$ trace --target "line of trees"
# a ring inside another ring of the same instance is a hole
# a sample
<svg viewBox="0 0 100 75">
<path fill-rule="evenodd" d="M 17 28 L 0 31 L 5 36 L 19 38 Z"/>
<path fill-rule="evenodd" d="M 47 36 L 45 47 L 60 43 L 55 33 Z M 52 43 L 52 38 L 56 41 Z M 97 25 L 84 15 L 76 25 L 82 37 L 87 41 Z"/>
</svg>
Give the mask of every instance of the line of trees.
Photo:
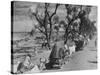
<svg viewBox="0 0 100 75">
<path fill-rule="evenodd" d="M 94 34 L 94 32 L 96 32 L 95 21 L 91 21 L 89 18 L 89 15 L 91 11 L 92 6 L 86 6 L 78 5 L 62 4 L 63 5 L 59 4 L 55 4 L 54 6 L 54 10 L 51 9 L 51 4 L 47 3 L 42 4 L 44 5 L 40 4 L 36 7 L 36 8 L 34 12 L 33 13 L 31 8 L 30 11 L 31 9 L 31 15 L 30 17 L 35 17 L 33 18 L 34 21 L 34 18 L 35 18 L 38 23 L 39 24 L 35 25 L 35 28 L 39 30 L 44 36 L 45 34 L 45 40 L 47 41 L 48 47 L 50 47 L 50 43 L 53 29 L 56 29 L 58 33 L 60 27 L 62 27 L 59 25 L 63 24 L 64 27 L 63 28 L 65 32 L 64 35 L 64 41 L 67 41 L 70 36 L 73 40 L 76 36 L 78 37 L 80 35 L 85 36 L 89 36 Z M 66 13 L 65 13 L 66 15 L 65 20 L 59 21 L 59 18 L 61 17 L 57 16 L 57 10 L 59 7 L 60 6 L 65 6 Z M 55 24 L 55 28 L 53 28 L 53 27 Z M 56 25 L 57 23 L 58 25 L 57 27 Z"/>
<path fill-rule="evenodd" d="M 95 21 L 92 22 L 89 18 L 89 13 L 90 15 L 91 9 L 93 7 L 89 6 L 75 5 L 67 5 L 69 4 L 65 5 L 67 12 L 67 14 L 66 19 L 67 23 L 65 27 L 65 41 L 67 41 L 69 34 L 72 34 L 72 40 L 76 34 L 84 36 L 88 36 L 93 35 L 93 34 L 96 30 L 96 27 L 94 25 Z"/>
</svg>

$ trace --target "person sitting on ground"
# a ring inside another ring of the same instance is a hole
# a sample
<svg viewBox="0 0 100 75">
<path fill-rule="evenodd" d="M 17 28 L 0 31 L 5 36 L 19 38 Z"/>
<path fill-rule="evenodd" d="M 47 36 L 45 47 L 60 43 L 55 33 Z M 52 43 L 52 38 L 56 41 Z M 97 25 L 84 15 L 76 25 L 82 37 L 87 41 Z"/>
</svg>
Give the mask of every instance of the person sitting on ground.
<svg viewBox="0 0 100 75">
<path fill-rule="evenodd" d="M 17 68 L 17 73 L 23 73 L 27 71 L 32 69 L 34 66 L 35 65 L 31 63 L 31 55 L 27 54 L 29 55 L 26 55 L 23 61 L 19 63 L 18 67 Z"/>
<path fill-rule="evenodd" d="M 46 68 L 45 64 L 47 63 L 47 59 L 45 58 L 40 58 L 39 60 L 40 62 L 38 66 L 40 71 L 47 69 Z"/>
</svg>

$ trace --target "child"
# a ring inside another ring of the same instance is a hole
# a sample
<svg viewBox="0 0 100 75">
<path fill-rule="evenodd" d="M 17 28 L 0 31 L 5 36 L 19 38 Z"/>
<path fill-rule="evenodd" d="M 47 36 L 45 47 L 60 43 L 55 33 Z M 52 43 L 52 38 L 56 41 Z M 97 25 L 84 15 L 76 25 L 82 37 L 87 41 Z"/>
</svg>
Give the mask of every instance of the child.
<svg viewBox="0 0 100 75">
<path fill-rule="evenodd" d="M 39 68 L 42 72 L 42 70 L 46 69 L 45 65 L 47 61 L 45 58 L 40 58 L 40 61 Z"/>
</svg>

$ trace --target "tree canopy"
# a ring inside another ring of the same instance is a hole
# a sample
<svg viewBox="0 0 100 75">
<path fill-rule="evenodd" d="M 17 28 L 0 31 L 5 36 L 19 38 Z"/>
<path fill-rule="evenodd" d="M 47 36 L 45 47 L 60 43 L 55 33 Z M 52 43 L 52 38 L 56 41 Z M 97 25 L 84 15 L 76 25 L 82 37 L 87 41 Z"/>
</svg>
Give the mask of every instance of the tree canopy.
<svg viewBox="0 0 100 75">
<path fill-rule="evenodd" d="M 64 37 L 64 41 L 67 41 L 69 36 L 73 39 L 77 36 L 80 35 L 87 36 L 91 35 L 96 31 L 95 22 L 96 21 L 92 21 L 89 19 L 89 15 L 91 12 L 91 8 L 93 7 L 89 6 L 77 5 L 65 4 L 59 5 L 61 4 L 54 4 L 54 9 L 52 12 L 51 8 L 51 4 L 49 3 L 45 3 L 41 6 L 39 5 L 37 6 L 35 11 L 30 13 L 32 14 L 31 17 L 35 17 L 35 18 L 38 23 L 37 27 L 36 27 L 40 32 L 46 36 L 47 43 L 50 44 L 51 38 L 52 33 L 53 29 L 56 29 L 58 33 L 60 26 L 61 28 L 63 24 L 63 29 L 65 30 Z M 57 15 L 57 10 L 59 6 L 63 6 L 61 5 L 65 6 L 65 11 L 66 9 L 65 15 L 66 13 L 65 19 L 60 21 L 59 19 L 61 18 Z M 55 25 L 58 24 L 58 26 Z"/>
</svg>

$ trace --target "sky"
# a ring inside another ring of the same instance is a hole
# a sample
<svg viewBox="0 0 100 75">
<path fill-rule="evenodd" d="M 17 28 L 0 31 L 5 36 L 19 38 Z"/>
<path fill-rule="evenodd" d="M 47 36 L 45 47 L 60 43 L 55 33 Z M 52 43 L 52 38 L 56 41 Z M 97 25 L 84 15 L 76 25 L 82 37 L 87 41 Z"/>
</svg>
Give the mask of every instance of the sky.
<svg viewBox="0 0 100 75">
<path fill-rule="evenodd" d="M 19 1 L 15 1 L 13 7 L 14 7 L 14 11 L 12 12 L 14 12 L 13 19 L 13 31 L 16 32 L 29 32 L 34 26 L 34 22 L 36 22 L 32 20 L 29 16 L 29 9 L 32 7 L 34 11 L 35 9 L 39 3 L 33 2 L 29 2 Z M 61 19 L 65 19 L 63 18 L 67 15 L 65 13 L 66 11 L 64 6 L 60 6 L 57 10 L 57 15 L 59 15 Z M 92 21 L 95 20 L 96 22 L 97 18 L 97 7 L 92 7 L 92 10 L 89 16 L 89 17 Z M 54 11 L 54 4 L 51 4 L 51 11 Z M 41 5 L 43 4 L 42 2 Z"/>
</svg>

